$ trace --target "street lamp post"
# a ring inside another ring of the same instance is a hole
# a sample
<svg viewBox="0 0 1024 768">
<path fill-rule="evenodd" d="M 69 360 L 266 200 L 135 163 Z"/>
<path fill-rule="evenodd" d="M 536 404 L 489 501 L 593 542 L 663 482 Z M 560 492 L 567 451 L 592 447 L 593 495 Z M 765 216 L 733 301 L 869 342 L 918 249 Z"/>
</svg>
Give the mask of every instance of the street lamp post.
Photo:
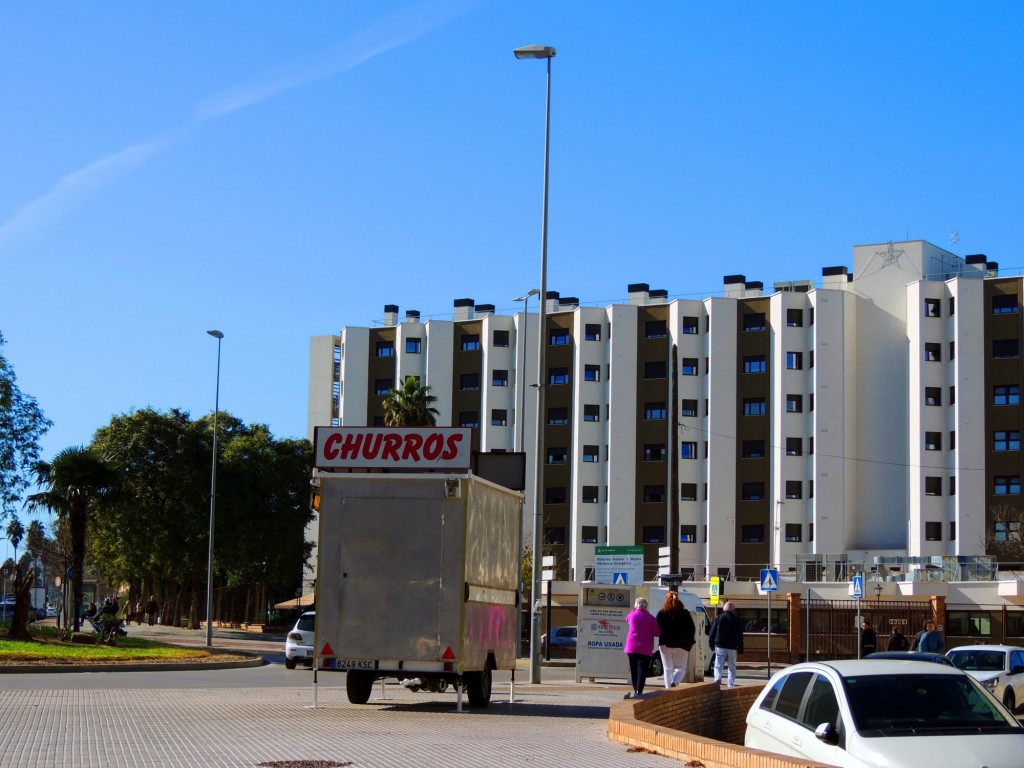
<svg viewBox="0 0 1024 768">
<path fill-rule="evenodd" d="M 532 587 L 531 594 L 535 606 L 540 604 L 543 526 L 543 457 L 544 398 L 546 310 L 547 292 L 546 288 L 549 178 L 551 67 L 551 59 L 557 54 L 554 47 L 540 45 L 531 45 L 513 49 L 517 59 L 546 59 L 547 76 L 546 95 L 542 217 L 541 268 L 539 299 L 537 410 L 536 458 L 533 539 Z M 540 615 L 534 609 L 531 614 L 530 673 L 531 683 L 541 683 Z"/>
<path fill-rule="evenodd" d="M 221 344 L 224 334 L 218 330 L 208 330 L 208 334 L 217 339 L 217 363 L 213 436 L 210 503 L 208 560 L 206 603 L 206 647 L 212 647 L 212 613 L 213 577 L 214 534 L 216 499 L 216 481 L 218 429 L 220 364 L 221 354 Z"/>
<path fill-rule="evenodd" d="M 523 317 L 523 325 L 521 337 L 522 341 L 522 371 L 519 378 L 520 398 L 520 409 L 517 418 L 519 437 L 519 451 L 525 451 L 525 398 L 526 388 L 525 384 L 526 368 L 526 350 L 528 335 L 528 309 L 529 297 L 539 295 L 539 289 L 531 289 L 524 295 L 513 299 L 517 302 L 524 302 Z"/>
</svg>

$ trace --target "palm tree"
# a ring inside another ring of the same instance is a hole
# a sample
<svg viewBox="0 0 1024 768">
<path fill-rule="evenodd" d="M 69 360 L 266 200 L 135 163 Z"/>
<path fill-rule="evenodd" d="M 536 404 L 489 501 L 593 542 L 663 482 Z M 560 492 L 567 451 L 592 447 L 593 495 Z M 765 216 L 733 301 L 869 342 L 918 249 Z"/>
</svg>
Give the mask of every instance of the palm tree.
<svg viewBox="0 0 1024 768">
<path fill-rule="evenodd" d="M 409 376 L 401 387 L 394 390 L 383 402 L 385 424 L 389 426 L 411 427 L 434 426 L 439 412 L 433 405 L 438 399 L 429 394 L 430 386 L 421 386 L 417 377 Z"/>
<path fill-rule="evenodd" d="M 79 446 L 65 449 L 58 453 L 50 463 L 39 461 L 34 465 L 36 484 L 44 489 L 27 497 L 27 508 L 33 511 L 46 509 L 56 514 L 59 519 L 67 519 L 71 533 L 74 630 L 80 629 L 80 608 L 83 597 L 82 585 L 85 553 L 86 532 L 90 509 L 112 497 L 116 481 L 115 473 L 101 456 L 93 449 Z"/>
</svg>

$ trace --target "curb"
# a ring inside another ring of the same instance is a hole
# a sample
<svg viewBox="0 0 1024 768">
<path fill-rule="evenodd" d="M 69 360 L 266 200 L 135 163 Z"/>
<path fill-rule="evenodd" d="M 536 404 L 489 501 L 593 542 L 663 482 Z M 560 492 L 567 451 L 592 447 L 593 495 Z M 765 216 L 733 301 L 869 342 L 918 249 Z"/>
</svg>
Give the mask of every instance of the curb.
<svg viewBox="0 0 1024 768">
<path fill-rule="evenodd" d="M 111 664 L 99 662 L 88 664 L 56 664 L 0 666 L 0 675 L 35 673 L 44 674 L 53 673 L 129 672 L 199 671 L 204 670 L 216 670 L 259 667 L 269 663 L 261 656 L 255 656 L 251 658 L 234 661 L 200 663 L 196 662 L 168 663 L 159 662 L 153 663 L 143 663 Z M 236 651 L 231 655 L 248 656 L 246 652 Z"/>
</svg>

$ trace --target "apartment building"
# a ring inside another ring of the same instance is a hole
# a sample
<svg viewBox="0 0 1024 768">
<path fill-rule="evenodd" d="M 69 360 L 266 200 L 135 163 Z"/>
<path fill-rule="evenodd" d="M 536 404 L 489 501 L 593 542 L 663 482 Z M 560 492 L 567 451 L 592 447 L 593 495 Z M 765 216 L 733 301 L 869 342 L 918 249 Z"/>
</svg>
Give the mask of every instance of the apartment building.
<svg viewBox="0 0 1024 768">
<path fill-rule="evenodd" d="M 451 319 L 422 321 L 419 313 L 387 304 L 380 327 L 349 327 L 311 340 L 309 426 L 382 424 L 384 399 L 396 384 L 415 375 L 438 397 L 439 424 L 474 427 L 474 451 L 525 451 L 532 468 L 537 427 L 542 428 L 543 488 L 538 494 L 529 470 L 526 519 L 541 502 L 545 553 L 556 555 L 556 579 L 577 580 L 591 576 L 597 545 L 644 545 L 646 571 L 655 576 L 660 548 L 671 547 L 671 567 L 704 579 L 715 574 L 748 579 L 769 563 L 813 581 L 827 563 L 983 555 L 987 537 L 1019 537 L 1017 526 L 993 520 L 993 510 L 1020 506 L 1021 277 L 1000 277 L 997 264 L 980 255 L 962 258 L 921 240 L 854 247 L 853 266 L 824 267 L 820 279 L 777 282 L 770 289 L 741 275 L 724 276 L 721 294 L 701 299 L 676 298 L 642 283 L 629 285 L 627 302 L 596 308 L 550 291 L 546 298 L 544 415 L 536 416 L 537 313 L 498 314 L 492 304 L 456 299 Z"/>
</svg>

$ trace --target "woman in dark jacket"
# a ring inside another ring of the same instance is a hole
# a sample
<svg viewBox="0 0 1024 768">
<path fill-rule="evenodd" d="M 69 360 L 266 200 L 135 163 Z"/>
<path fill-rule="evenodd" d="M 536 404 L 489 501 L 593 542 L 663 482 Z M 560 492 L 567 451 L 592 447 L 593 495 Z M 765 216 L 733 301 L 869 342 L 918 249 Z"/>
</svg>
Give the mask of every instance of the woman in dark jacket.
<svg viewBox="0 0 1024 768">
<path fill-rule="evenodd" d="M 689 652 L 695 643 L 695 625 L 689 610 L 684 607 L 680 601 L 677 592 L 669 590 L 664 604 L 656 617 L 659 628 L 659 648 L 663 664 L 665 688 L 675 687 L 685 676 L 688 664 Z"/>
</svg>

